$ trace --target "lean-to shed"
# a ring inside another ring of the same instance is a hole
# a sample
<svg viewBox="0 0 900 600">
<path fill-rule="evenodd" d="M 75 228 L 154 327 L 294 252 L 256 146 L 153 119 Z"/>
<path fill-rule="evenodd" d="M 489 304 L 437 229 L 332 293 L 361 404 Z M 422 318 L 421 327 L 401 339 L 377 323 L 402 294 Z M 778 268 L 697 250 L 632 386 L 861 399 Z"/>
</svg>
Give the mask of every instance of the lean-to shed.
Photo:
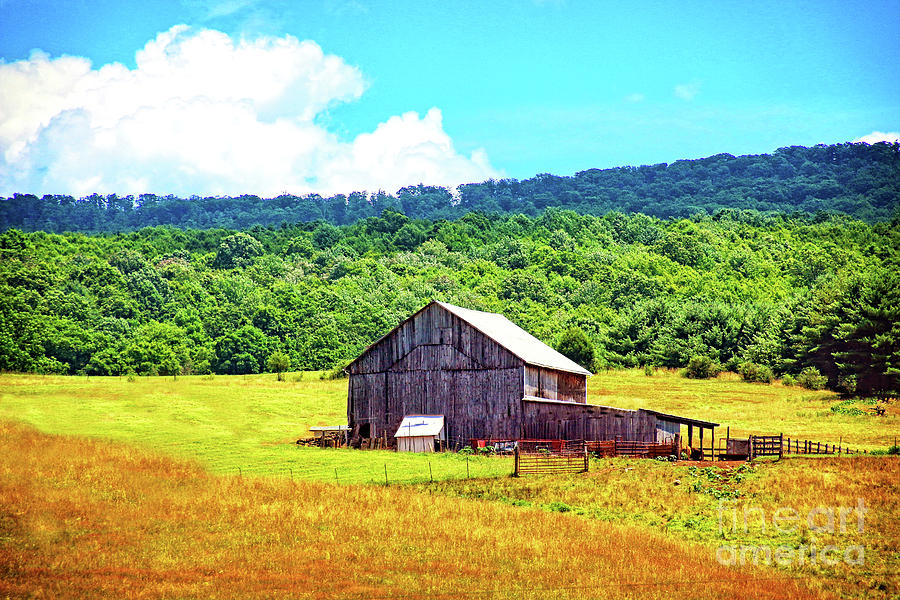
<svg viewBox="0 0 900 600">
<path fill-rule="evenodd" d="M 404 417 L 395 434 L 398 452 L 434 452 L 437 440 L 444 440 L 444 417 L 440 415 L 412 415 Z"/>
</svg>

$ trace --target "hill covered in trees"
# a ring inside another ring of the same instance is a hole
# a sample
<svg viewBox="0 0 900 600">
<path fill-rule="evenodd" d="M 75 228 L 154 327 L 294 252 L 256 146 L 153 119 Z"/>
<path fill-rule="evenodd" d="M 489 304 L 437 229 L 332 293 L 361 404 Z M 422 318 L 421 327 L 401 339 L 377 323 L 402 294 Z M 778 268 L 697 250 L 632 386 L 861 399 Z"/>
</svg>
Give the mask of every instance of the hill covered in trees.
<svg viewBox="0 0 900 600">
<path fill-rule="evenodd" d="M 568 177 L 545 174 L 521 181 L 510 179 L 462 185 L 456 191 L 423 185 L 402 188 L 395 193 L 361 191 L 325 197 L 314 194 L 302 196 L 287 195 L 266 199 L 256 196 L 189 198 L 143 194 L 138 197 L 94 194 L 83 198 L 52 194 L 40 198 L 24 192 L 0 201 L 0 229 L 17 228 L 26 231 L 126 232 L 150 226 L 167 225 L 182 228 L 223 228 L 238 229 L 322 220 L 338 226 L 379 215 L 386 207 L 417 219 L 456 219 L 471 211 L 536 216 L 549 207 L 569 208 L 579 213 L 601 215 L 612 210 L 661 218 L 686 218 L 698 213 L 713 215 L 724 209 L 750 209 L 762 212 L 798 213 L 842 213 L 870 223 L 893 219 L 900 206 L 900 144 L 848 144 L 781 148 L 770 154 L 739 156 L 722 154 L 702 159 L 647 166 L 587 170 Z"/>
<path fill-rule="evenodd" d="M 321 221 L 244 230 L 145 228 L 131 233 L 97 234 L 6 231 L 0 238 L 0 370 L 98 374 L 252 373 L 267 369 L 274 354 L 295 369 L 338 367 L 432 298 L 500 313 L 554 346 L 568 329 L 583 331 L 597 356 L 594 367 L 648 365 L 682 367 L 697 355 L 735 367 L 748 361 L 782 374 L 795 374 L 814 366 L 836 387 L 864 394 L 897 394 L 900 364 L 900 223 L 868 223 L 845 216 L 764 215 L 757 212 L 726 210 L 685 219 L 610 212 L 600 217 L 549 207 L 538 217 L 469 213 L 456 220 L 413 219 L 392 209 L 341 227 Z"/>
</svg>

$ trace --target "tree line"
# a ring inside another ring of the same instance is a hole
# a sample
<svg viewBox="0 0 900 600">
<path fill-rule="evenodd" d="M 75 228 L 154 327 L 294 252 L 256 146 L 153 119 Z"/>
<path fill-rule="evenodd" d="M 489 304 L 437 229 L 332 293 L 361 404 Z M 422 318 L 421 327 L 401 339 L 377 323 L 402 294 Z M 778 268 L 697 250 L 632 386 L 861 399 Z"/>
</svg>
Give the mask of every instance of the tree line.
<svg viewBox="0 0 900 600">
<path fill-rule="evenodd" d="M 0 370 L 99 375 L 125 374 L 240 373 L 339 367 L 431 299 L 501 313 L 550 345 L 571 344 L 562 334 L 576 330 L 587 341 L 594 368 L 644 366 L 684 367 L 699 356 L 734 370 L 753 364 L 780 376 L 796 376 L 813 367 L 835 390 L 874 396 L 897 395 L 900 366 L 900 221 L 869 223 L 843 215 L 764 214 L 757 211 L 726 210 L 684 218 L 662 218 L 611 211 L 599 217 L 550 207 L 537 216 L 470 212 L 456 220 L 415 218 L 387 207 L 380 213 L 340 227 L 324 220 L 235 230 L 151 227 L 129 232 L 95 234 L 5 231 L 0 240 Z"/>
<path fill-rule="evenodd" d="M 766 213 L 842 213 L 870 223 L 894 218 L 900 198 L 900 143 L 850 144 L 784 147 L 770 154 L 739 156 L 721 154 L 697 160 L 680 160 L 670 164 L 586 170 L 569 177 L 541 174 L 527 180 L 503 179 L 463 185 L 454 190 L 422 185 L 404 187 L 395 193 L 359 191 L 325 197 L 315 194 L 262 198 L 251 194 L 234 197 L 180 197 L 149 194 L 126 196 L 93 194 L 83 197 L 18 193 L 0 201 L 0 230 L 15 228 L 25 231 L 125 232 L 152 226 L 169 225 L 181 228 L 222 228 L 242 230 L 252 227 L 323 220 L 335 225 L 345 225 L 380 214 L 388 208 L 418 219 L 457 219 L 469 212 L 538 216 L 547 207 L 567 208 L 583 214 L 602 215 L 610 211 L 637 212 L 660 218 L 684 218 L 703 213 L 713 215 L 722 209 L 750 209 Z"/>
</svg>

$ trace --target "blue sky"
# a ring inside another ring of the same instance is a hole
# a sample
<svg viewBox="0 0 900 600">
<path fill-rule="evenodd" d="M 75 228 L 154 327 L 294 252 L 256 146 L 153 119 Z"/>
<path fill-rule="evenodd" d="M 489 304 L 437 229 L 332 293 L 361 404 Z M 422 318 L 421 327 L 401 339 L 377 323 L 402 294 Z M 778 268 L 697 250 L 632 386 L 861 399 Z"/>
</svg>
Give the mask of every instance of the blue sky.
<svg viewBox="0 0 900 600">
<path fill-rule="evenodd" d="M 895 138 L 900 125 L 900 2 L 601 2 L 551 1 L 433 2 L 197 0 L 166 2 L 0 0 L 0 192 L 69 193 L 261 193 L 388 189 L 416 183 L 452 184 L 494 177 L 526 178 L 546 171 L 566 176 L 587 168 L 665 162 L 726 152 L 736 154 L 769 152 L 780 146 Z M 136 53 L 155 40 L 155 59 L 139 64 Z M 217 69 L 234 60 L 243 67 Z M 64 61 L 62 55 L 89 60 Z"/>
</svg>

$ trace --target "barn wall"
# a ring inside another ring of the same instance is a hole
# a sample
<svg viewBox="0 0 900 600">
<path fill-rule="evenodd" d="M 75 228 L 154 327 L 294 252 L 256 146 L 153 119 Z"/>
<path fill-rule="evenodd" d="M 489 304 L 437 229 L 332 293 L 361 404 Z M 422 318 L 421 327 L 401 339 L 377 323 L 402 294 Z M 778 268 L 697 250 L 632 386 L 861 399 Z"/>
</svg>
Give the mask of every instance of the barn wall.
<svg viewBox="0 0 900 600">
<path fill-rule="evenodd" d="M 657 440 L 657 418 L 641 410 L 635 411 L 585 404 L 523 400 L 523 438 L 532 439 L 566 439 L 609 440 L 616 439 L 652 442 Z"/>
<path fill-rule="evenodd" d="M 541 398 L 571 402 L 586 403 L 586 376 L 532 365 L 525 365 L 525 395 Z"/>
<path fill-rule="evenodd" d="M 518 438 L 522 397 L 524 393 L 523 362 L 507 350 L 439 305 L 430 305 L 405 322 L 349 366 L 348 421 L 351 427 L 367 423 L 374 427 L 374 435 L 380 436 L 386 431 L 389 437 L 393 435 L 405 415 L 414 414 L 444 414 L 448 444 L 465 443 L 473 437 Z"/>
<path fill-rule="evenodd" d="M 660 443 L 672 442 L 680 432 L 680 425 L 681 424 L 667 421 L 659 420 L 657 422 L 657 441 Z"/>
<path fill-rule="evenodd" d="M 386 371 L 403 359 L 407 358 L 405 369 L 422 370 L 431 366 L 423 363 L 416 363 L 413 358 L 408 357 L 413 350 L 421 346 L 442 345 L 451 346 L 476 363 L 481 369 L 521 367 L 522 363 L 520 359 L 464 321 L 438 305 L 431 304 L 409 319 L 369 349 L 349 366 L 350 373 L 373 373 Z"/>
</svg>

